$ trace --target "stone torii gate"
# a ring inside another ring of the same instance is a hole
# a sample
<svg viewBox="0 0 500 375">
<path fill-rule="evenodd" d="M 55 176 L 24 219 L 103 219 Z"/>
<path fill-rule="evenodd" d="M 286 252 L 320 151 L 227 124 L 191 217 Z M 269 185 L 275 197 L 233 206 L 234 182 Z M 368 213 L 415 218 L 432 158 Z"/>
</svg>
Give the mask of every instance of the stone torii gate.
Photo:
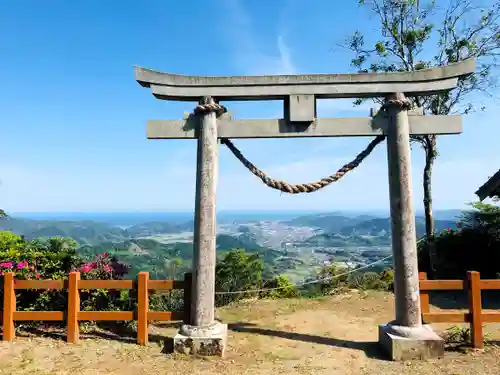
<svg viewBox="0 0 500 375">
<path fill-rule="evenodd" d="M 412 110 L 409 97 L 436 93 L 456 88 L 458 78 L 475 72 L 475 60 L 467 60 L 451 65 L 412 72 L 350 74 L 209 77 L 197 76 L 184 76 L 158 72 L 139 67 L 135 68 L 136 80 L 144 87 L 150 88 L 157 99 L 198 102 L 195 112 L 180 120 L 155 120 L 147 122 L 147 138 L 152 139 L 198 139 L 192 297 L 190 325 L 184 325 L 174 340 L 174 350 L 190 353 L 223 355 L 227 334 L 227 326 L 214 320 L 216 241 L 216 191 L 218 164 L 218 138 L 223 142 L 248 169 L 270 187 L 289 193 L 312 192 L 340 179 L 343 175 L 357 166 L 382 140 L 387 139 L 393 257 L 395 276 L 395 321 L 379 327 L 379 341 L 394 361 L 441 356 L 444 350 L 443 340 L 427 326 L 422 325 L 420 305 L 414 208 L 412 198 L 410 135 L 435 134 L 459 134 L 461 130 L 461 116 L 422 116 L 421 112 Z M 240 138 L 339 137 L 337 136 L 376 136 L 375 140 L 355 159 L 331 176 L 313 183 L 294 185 L 271 179 L 245 159 L 228 139 Z M 384 106 L 376 115 L 364 118 L 316 118 L 316 99 L 333 98 L 368 98 L 385 97 Z M 218 101 L 284 100 L 284 119 L 234 120 Z"/>
</svg>

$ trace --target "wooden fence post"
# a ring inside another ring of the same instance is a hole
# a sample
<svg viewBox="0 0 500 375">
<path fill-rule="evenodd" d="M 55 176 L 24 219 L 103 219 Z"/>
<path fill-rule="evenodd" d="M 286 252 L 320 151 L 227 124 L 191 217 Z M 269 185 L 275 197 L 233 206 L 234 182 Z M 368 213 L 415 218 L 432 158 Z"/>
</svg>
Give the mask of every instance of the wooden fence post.
<svg viewBox="0 0 500 375">
<path fill-rule="evenodd" d="M 68 285 L 68 300 L 67 323 L 67 342 L 72 343 L 78 343 L 79 339 L 79 323 L 80 301 L 79 286 L 80 276 L 80 272 L 70 272 L 69 276 Z"/>
<path fill-rule="evenodd" d="M 16 311 L 16 298 L 14 286 L 14 273 L 9 272 L 4 274 L 4 295 L 3 328 L 3 341 L 13 341 L 15 337 L 14 312 Z"/>
<path fill-rule="evenodd" d="M 183 297 L 184 309 L 184 324 L 188 325 L 191 324 L 191 309 L 192 287 L 192 273 L 185 273 L 184 276 L 184 293 Z"/>
<path fill-rule="evenodd" d="M 470 271 L 467 273 L 468 279 L 468 292 L 470 312 L 470 321 L 471 339 L 472 347 L 480 349 L 484 346 L 483 340 L 482 319 L 482 304 L 481 300 L 480 277 L 480 272 Z"/>
<path fill-rule="evenodd" d="M 420 301 L 421 305 L 422 321 L 424 323 L 426 323 L 424 319 L 424 314 L 429 313 L 430 311 L 430 298 L 429 291 L 420 289 Z M 427 280 L 427 273 L 425 272 L 420 272 L 419 275 L 419 280 Z"/>
<path fill-rule="evenodd" d="M 148 321 L 149 299 L 148 290 L 149 272 L 140 272 L 138 275 L 138 286 L 137 293 L 138 291 L 137 306 L 137 319 L 138 323 L 137 334 L 137 341 L 139 345 L 148 345 Z"/>
</svg>

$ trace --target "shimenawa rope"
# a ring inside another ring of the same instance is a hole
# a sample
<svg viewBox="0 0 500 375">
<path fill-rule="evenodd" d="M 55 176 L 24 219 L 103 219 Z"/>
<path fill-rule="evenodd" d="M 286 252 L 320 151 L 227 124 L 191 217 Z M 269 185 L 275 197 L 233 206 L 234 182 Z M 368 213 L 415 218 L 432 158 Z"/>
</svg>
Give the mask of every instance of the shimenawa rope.
<svg viewBox="0 0 500 375">
<path fill-rule="evenodd" d="M 249 171 L 260 179 L 263 183 L 272 188 L 289 194 L 308 193 L 314 192 L 323 188 L 341 179 L 347 173 L 358 167 L 364 160 L 375 148 L 379 144 L 385 139 L 385 135 L 380 135 L 371 141 L 365 149 L 354 158 L 351 162 L 346 164 L 334 173 L 334 174 L 313 182 L 298 184 L 291 184 L 285 181 L 273 179 L 267 175 L 248 160 L 234 144 L 228 138 L 222 138 L 221 143 L 225 144 L 233 154 Z M 225 107 L 217 103 L 210 103 L 204 102 L 196 106 L 195 110 L 195 114 L 206 114 L 212 112 L 216 112 L 217 117 L 228 111 Z M 411 107 L 411 102 L 407 99 L 394 99 L 386 101 L 384 107 L 393 105 L 408 109 Z"/>
</svg>

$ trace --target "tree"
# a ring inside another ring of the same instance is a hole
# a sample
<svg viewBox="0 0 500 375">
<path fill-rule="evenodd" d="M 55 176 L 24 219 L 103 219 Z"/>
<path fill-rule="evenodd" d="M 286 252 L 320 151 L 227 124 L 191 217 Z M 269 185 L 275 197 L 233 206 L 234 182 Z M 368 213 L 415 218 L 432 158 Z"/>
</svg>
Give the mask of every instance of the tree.
<svg viewBox="0 0 500 375">
<path fill-rule="evenodd" d="M 254 294 L 252 290 L 261 287 L 262 283 L 262 274 L 264 270 L 264 264 L 257 253 L 249 253 L 242 249 L 234 249 L 225 254 L 223 259 L 218 262 L 216 268 L 216 291 L 230 293 L 226 295 L 222 294 L 217 296 L 216 303 L 220 306 Z M 247 293 L 240 293 L 240 291 L 250 291 Z"/>
<path fill-rule="evenodd" d="M 367 41 L 360 31 L 355 31 L 344 46 L 354 53 L 356 57 L 350 62 L 361 72 L 384 72 L 415 71 L 428 68 L 442 66 L 476 57 L 477 65 L 476 73 L 459 79 L 457 89 L 434 95 L 411 97 L 413 104 L 423 108 L 424 114 L 441 115 L 456 113 L 467 114 L 475 110 L 480 94 L 491 96 L 491 89 L 496 86 L 494 70 L 497 66 L 496 58 L 500 53 L 500 1 L 484 7 L 479 6 L 477 0 L 450 0 L 446 7 L 434 0 L 427 1 L 409 0 L 359 0 L 360 4 L 369 8 L 371 14 L 375 15 L 380 31 L 373 40 Z M 424 208 L 428 243 L 432 242 L 435 230 L 432 209 L 432 192 L 431 187 L 433 167 L 438 154 L 435 134 L 434 135 L 412 136 L 412 141 L 419 144 L 425 152 L 425 164 L 423 172 Z M 361 104 L 362 100 L 358 99 L 355 104 Z M 484 104 L 480 109 L 485 110 Z"/>
<path fill-rule="evenodd" d="M 436 279 L 463 279 L 465 273 L 470 270 L 479 271 L 483 278 L 500 278 L 500 207 L 492 204 L 472 203 L 472 210 L 464 213 L 457 224 L 457 229 L 447 229 L 435 235 L 434 244 L 436 250 L 435 269 L 431 271 L 428 257 L 423 252 L 419 252 L 419 270 L 426 272 L 432 271 Z"/>
<path fill-rule="evenodd" d="M 4 218 L 8 217 L 8 216 L 3 209 L 0 209 L 0 219 L 4 219 Z"/>
</svg>

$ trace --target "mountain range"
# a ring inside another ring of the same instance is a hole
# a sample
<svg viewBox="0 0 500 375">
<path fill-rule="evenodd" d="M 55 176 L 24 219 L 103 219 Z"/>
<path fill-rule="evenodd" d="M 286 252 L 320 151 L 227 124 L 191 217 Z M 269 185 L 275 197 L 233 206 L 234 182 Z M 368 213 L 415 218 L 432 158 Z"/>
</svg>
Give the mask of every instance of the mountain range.
<svg viewBox="0 0 500 375">
<path fill-rule="evenodd" d="M 259 221 L 256 214 L 246 219 L 241 215 L 220 224 L 216 240 L 218 258 L 234 248 L 242 248 L 249 252 L 257 253 L 267 266 L 270 273 L 275 274 L 303 270 L 303 276 L 311 272 L 312 268 L 328 262 L 355 258 L 360 263 L 374 261 L 390 252 L 391 237 L 390 218 L 366 214 L 350 215 L 335 212 L 311 214 L 275 220 L 270 215 Z M 16 217 L 0 220 L 0 230 L 10 231 L 23 236 L 27 239 L 58 237 L 73 238 L 78 244 L 78 250 L 82 256 L 91 257 L 104 252 L 109 252 L 131 266 L 131 272 L 148 271 L 157 277 L 175 277 L 190 269 L 193 255 L 193 220 L 152 220 L 127 226 L 114 223 L 89 220 L 28 219 Z M 435 220 L 437 230 L 456 227 L 455 220 Z M 417 237 L 425 234 L 425 223 L 422 217 L 416 216 Z M 170 263 L 175 263 L 175 276 L 167 270 Z"/>
</svg>

